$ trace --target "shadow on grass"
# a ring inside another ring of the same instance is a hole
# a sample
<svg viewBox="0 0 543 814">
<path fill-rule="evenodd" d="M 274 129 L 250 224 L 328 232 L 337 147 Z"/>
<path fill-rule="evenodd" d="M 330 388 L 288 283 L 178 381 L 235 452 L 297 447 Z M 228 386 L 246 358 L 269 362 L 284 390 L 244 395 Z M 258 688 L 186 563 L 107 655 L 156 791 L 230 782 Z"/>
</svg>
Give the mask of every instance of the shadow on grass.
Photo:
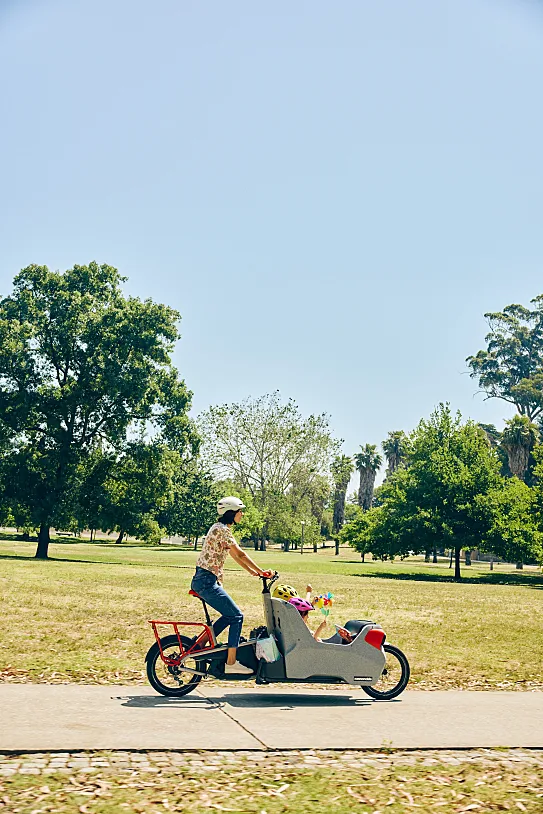
<svg viewBox="0 0 543 814">
<path fill-rule="evenodd" d="M 124 542 L 120 544 L 116 544 L 114 540 L 108 540 L 100 539 L 91 541 L 86 539 L 59 537 L 51 536 L 50 545 L 67 545 L 94 546 L 102 548 L 124 551 L 136 548 L 141 548 L 151 552 L 187 552 L 194 551 L 193 545 L 178 545 L 166 544 L 152 545 L 139 542 Z M 29 540 L 25 540 L 21 534 L 17 534 L 0 532 L 0 542 L 10 542 L 19 544 L 36 545 L 38 541 L 36 537 L 33 537 Z"/>
<path fill-rule="evenodd" d="M 461 583 L 472 584 L 509 585 L 543 589 L 543 574 L 509 574 L 499 573 L 489 574 L 474 577 L 462 575 Z M 361 574 L 349 574 L 353 577 L 383 579 L 440 583 L 455 583 L 454 575 L 419 573 L 406 573 L 374 572 Z"/>
<path fill-rule="evenodd" d="M 181 564 L 155 563 L 151 563 L 128 561 L 122 561 L 92 560 L 77 558 L 48 557 L 47 559 L 39 559 L 32 555 L 17 555 L 0 553 L 0 560 L 33 561 L 42 563 L 48 562 L 107 565 L 144 567 L 151 568 L 163 568 L 186 569 L 194 570 L 194 565 L 190 564 L 186 565 Z M 235 570 L 233 569 L 224 569 L 227 570 Z"/>
</svg>

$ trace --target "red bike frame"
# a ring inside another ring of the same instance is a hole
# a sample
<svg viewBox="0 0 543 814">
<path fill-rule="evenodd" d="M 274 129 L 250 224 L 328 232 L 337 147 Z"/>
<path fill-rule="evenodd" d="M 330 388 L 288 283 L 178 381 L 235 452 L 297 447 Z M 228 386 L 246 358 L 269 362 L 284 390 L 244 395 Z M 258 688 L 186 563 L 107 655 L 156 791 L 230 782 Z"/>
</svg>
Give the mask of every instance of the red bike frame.
<svg viewBox="0 0 543 814">
<path fill-rule="evenodd" d="M 211 625 L 199 622 L 166 621 L 148 620 L 153 629 L 155 638 L 159 648 L 161 658 L 166 665 L 171 666 L 178 666 L 184 658 L 194 653 L 211 649 L 216 646 L 216 640 Z M 175 658 L 170 658 L 164 654 L 157 626 L 172 626 L 177 637 L 180 651 L 179 657 Z M 179 627 L 194 627 L 203 628 L 202 632 L 198 635 L 191 647 L 187 650 L 184 648 L 179 630 Z"/>
</svg>

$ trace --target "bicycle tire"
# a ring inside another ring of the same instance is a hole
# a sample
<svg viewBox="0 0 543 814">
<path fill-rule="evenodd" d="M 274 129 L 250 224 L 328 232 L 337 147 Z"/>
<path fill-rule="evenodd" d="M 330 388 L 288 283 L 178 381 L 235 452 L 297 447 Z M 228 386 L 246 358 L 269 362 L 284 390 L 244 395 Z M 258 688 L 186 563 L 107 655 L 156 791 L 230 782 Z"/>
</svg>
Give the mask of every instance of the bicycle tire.
<svg viewBox="0 0 543 814">
<path fill-rule="evenodd" d="M 410 674 L 410 667 L 406 656 L 400 649 L 392 645 L 385 643 L 384 648 L 385 652 L 392 655 L 399 662 L 401 669 L 401 676 L 396 685 L 389 690 L 383 691 L 371 686 L 362 686 L 363 691 L 375 700 L 391 700 L 399 695 L 405 688 L 409 682 Z M 384 674 L 386 670 L 386 662 L 383 673 Z"/>
<path fill-rule="evenodd" d="M 146 656 L 146 668 L 148 681 L 157 692 L 165 696 L 174 697 L 182 697 L 192 692 L 201 681 L 202 676 L 198 675 L 193 675 L 182 685 L 178 687 L 170 686 L 161 681 L 157 669 L 160 664 L 167 671 L 177 680 L 176 676 L 183 671 L 174 671 L 178 668 L 170 668 L 162 661 L 159 645 L 155 642 L 149 650 Z M 179 642 L 176 635 L 170 635 L 160 639 L 163 651 L 173 646 L 178 648 Z M 192 645 L 193 641 L 187 637 L 180 636 L 183 647 L 187 649 Z M 204 663 L 196 662 L 198 669 L 200 664 L 204 669 Z"/>
</svg>

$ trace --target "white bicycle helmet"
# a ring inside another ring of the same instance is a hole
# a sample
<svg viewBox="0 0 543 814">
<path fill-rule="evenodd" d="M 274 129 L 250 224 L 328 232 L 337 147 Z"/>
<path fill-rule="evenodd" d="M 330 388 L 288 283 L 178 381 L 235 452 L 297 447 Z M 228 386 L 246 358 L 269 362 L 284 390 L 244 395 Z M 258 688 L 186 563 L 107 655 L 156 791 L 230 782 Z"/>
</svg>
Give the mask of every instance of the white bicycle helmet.
<svg viewBox="0 0 543 814">
<path fill-rule="evenodd" d="M 240 510 L 245 508 L 245 504 L 238 498 L 233 496 L 223 497 L 218 503 L 217 506 L 217 510 L 219 517 L 223 516 L 226 512 L 231 510 L 236 512 Z"/>
</svg>

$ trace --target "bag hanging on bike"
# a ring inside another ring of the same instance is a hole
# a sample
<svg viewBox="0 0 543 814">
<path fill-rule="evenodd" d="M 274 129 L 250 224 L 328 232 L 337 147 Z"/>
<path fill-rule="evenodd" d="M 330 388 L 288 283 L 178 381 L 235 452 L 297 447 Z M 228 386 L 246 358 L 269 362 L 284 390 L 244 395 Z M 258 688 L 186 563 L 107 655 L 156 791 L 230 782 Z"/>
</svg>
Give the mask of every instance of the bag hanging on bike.
<svg viewBox="0 0 543 814">
<path fill-rule="evenodd" d="M 267 637 L 258 639 L 255 648 L 257 658 L 265 661 L 269 663 L 277 661 L 280 659 L 280 653 L 274 638 L 272 635 Z"/>
<path fill-rule="evenodd" d="M 245 646 L 238 646 L 236 658 L 240 663 L 256 672 L 258 665 L 257 659 L 255 655 L 255 650 L 253 645 L 249 645 Z M 247 641 L 243 636 L 240 639 L 240 645 Z"/>
</svg>

